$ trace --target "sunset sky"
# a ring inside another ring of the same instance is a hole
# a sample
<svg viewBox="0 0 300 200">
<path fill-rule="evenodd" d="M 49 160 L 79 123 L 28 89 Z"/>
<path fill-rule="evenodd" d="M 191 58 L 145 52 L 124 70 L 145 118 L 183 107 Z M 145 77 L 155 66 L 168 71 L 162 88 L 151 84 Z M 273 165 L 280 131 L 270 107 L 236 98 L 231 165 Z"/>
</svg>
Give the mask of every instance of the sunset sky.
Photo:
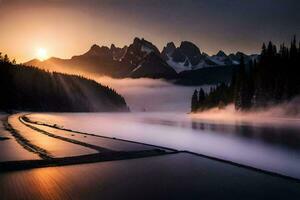
<svg viewBox="0 0 300 200">
<path fill-rule="evenodd" d="M 254 53 L 258 52 L 262 42 L 270 40 L 277 42 L 286 41 L 296 34 L 300 37 L 300 0 L 190 0 L 91 0 L 0 0 L 0 51 L 8 54 L 19 62 L 25 62 L 37 56 L 41 49 L 46 50 L 48 56 L 67 58 L 87 51 L 92 44 L 107 45 L 113 43 L 118 46 L 130 44 L 135 36 L 142 37 L 154 43 L 161 49 L 168 41 L 174 41 L 177 45 L 183 40 L 189 40 L 198 45 L 202 51 L 213 54 L 222 49 L 227 53 L 241 51 L 248 53 Z"/>
</svg>

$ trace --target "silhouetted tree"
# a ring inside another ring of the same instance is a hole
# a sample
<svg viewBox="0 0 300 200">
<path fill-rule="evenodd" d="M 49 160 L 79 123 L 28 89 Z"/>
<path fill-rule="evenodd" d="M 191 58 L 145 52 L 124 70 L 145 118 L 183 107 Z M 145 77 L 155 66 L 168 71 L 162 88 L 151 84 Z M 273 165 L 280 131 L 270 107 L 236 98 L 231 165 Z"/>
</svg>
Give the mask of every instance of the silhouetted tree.
<svg viewBox="0 0 300 200">
<path fill-rule="evenodd" d="M 199 104 L 203 103 L 205 99 L 205 93 L 203 89 L 201 88 L 199 91 Z"/>
<path fill-rule="evenodd" d="M 195 90 L 192 96 L 191 103 L 191 112 L 196 112 L 198 108 L 198 92 L 199 91 Z"/>
</svg>

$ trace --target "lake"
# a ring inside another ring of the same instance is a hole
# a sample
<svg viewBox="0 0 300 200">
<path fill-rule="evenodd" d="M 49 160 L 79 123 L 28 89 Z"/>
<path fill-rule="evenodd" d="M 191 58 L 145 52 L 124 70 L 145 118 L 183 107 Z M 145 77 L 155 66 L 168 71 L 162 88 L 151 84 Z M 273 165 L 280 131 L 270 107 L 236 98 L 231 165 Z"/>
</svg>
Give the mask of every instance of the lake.
<svg viewBox="0 0 300 200">
<path fill-rule="evenodd" d="M 261 120 L 257 121 L 253 120 L 221 120 L 217 118 L 213 120 L 186 114 L 182 112 L 137 112 L 135 113 L 78 113 L 74 114 L 66 113 L 55 113 L 33 114 L 29 116 L 34 120 L 52 124 L 57 124 L 69 129 L 106 136 L 119 138 L 172 148 L 179 150 L 185 150 L 218 158 L 286 175 L 298 178 L 300 178 L 300 128 L 298 119 L 280 118 L 269 118 L 269 120 Z"/>
</svg>

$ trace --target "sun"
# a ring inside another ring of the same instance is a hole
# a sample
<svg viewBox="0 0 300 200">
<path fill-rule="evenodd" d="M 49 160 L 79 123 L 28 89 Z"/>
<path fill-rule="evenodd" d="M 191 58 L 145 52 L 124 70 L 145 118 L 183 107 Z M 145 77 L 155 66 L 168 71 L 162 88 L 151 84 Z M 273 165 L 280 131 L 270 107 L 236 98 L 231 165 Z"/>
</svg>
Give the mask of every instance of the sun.
<svg viewBox="0 0 300 200">
<path fill-rule="evenodd" d="M 44 48 L 38 48 L 36 54 L 37 58 L 42 61 L 48 58 L 47 50 Z"/>
</svg>

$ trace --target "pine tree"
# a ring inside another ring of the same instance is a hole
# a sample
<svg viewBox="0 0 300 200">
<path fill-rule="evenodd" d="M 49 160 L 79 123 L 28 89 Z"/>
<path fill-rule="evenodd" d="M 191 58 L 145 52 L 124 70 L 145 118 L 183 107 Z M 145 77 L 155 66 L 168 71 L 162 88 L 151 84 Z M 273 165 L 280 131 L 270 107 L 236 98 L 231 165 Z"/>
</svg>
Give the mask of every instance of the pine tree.
<svg viewBox="0 0 300 200">
<path fill-rule="evenodd" d="M 191 102 L 191 112 L 196 112 L 198 108 L 198 92 L 199 91 L 195 90 L 192 97 Z"/>
<path fill-rule="evenodd" d="M 267 51 L 265 43 L 263 43 L 262 47 L 261 56 L 265 56 L 267 53 Z"/>
<path fill-rule="evenodd" d="M 205 93 L 203 89 L 201 88 L 199 91 L 199 103 L 203 103 L 203 102 L 205 99 Z"/>
<path fill-rule="evenodd" d="M 241 109 L 243 105 L 243 101 L 245 89 L 245 69 L 244 58 L 242 55 L 240 59 L 240 64 L 239 69 L 237 74 L 237 78 L 234 91 L 234 101 L 235 107 L 238 111 L 239 110 Z"/>
<path fill-rule="evenodd" d="M 204 90 L 201 88 L 199 91 L 198 105 L 198 109 L 199 109 L 203 110 L 204 108 L 205 94 Z"/>
</svg>

